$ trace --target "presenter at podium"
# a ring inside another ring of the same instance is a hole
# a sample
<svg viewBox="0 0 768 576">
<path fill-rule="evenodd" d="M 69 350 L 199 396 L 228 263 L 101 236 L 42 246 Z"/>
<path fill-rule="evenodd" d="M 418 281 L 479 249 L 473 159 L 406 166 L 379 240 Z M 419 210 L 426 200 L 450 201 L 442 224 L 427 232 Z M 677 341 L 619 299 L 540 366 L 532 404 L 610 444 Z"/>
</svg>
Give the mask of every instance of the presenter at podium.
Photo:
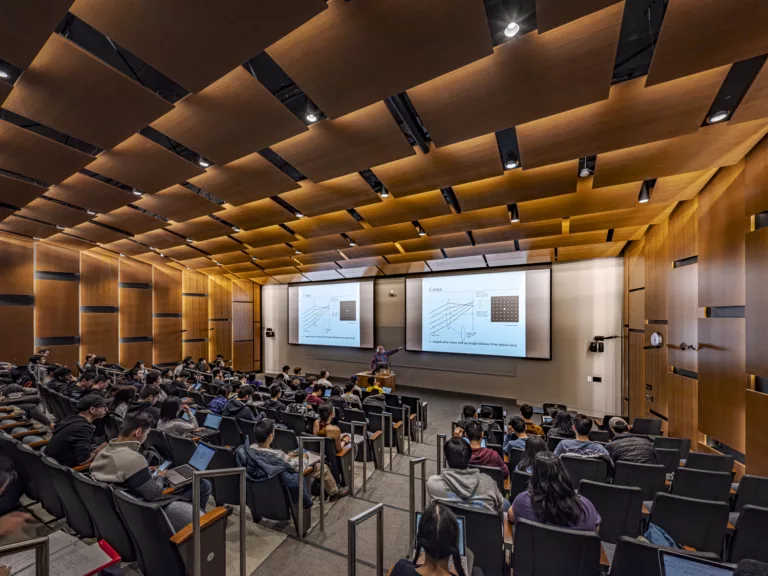
<svg viewBox="0 0 768 576">
<path fill-rule="evenodd" d="M 375 373 L 381 370 L 389 370 L 389 357 L 394 354 L 404 349 L 401 347 L 388 351 L 387 352 L 383 346 L 378 346 L 374 355 L 371 361 L 371 372 Z"/>
</svg>

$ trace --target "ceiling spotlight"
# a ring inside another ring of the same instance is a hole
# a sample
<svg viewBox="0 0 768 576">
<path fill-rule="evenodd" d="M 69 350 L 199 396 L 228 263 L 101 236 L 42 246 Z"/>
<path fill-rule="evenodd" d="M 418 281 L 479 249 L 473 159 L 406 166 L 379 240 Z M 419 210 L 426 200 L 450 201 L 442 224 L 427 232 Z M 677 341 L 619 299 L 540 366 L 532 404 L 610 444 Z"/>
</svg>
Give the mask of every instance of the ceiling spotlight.
<svg viewBox="0 0 768 576">
<path fill-rule="evenodd" d="M 591 172 L 587 165 L 587 159 L 583 157 L 580 161 L 580 168 L 579 175 L 581 178 L 585 178 L 591 176 Z"/>
<path fill-rule="evenodd" d="M 186 242 L 191 243 L 195 242 L 194 241 L 194 240 L 190 238 L 186 238 Z"/>
<path fill-rule="evenodd" d="M 209 162 L 202 157 L 200 157 L 198 161 L 198 163 L 201 167 L 206 168 L 210 166 L 210 162 Z"/>
<path fill-rule="evenodd" d="M 424 230 L 420 225 L 418 228 L 418 235 L 421 237 L 426 236 L 426 232 Z"/>
<path fill-rule="evenodd" d="M 504 165 L 504 169 L 511 170 L 516 168 L 520 165 L 519 160 L 515 152 L 508 150 L 506 153 L 506 157 Z"/>
<path fill-rule="evenodd" d="M 56 225 L 56 228 L 60 230 L 65 230 L 65 227 L 60 225 Z"/>
<path fill-rule="evenodd" d="M 238 227 L 237 226 L 233 226 L 233 230 L 237 233 L 240 233 L 241 231 L 242 230 Z"/>
<path fill-rule="evenodd" d="M 40 241 L 42 239 L 38 237 L 33 237 L 33 241 L 34 240 Z"/>
<path fill-rule="evenodd" d="M 513 37 L 519 33 L 520 29 L 520 25 L 515 22 L 510 22 L 504 30 L 504 35 L 509 38 Z"/>
<path fill-rule="evenodd" d="M 648 203 L 650 199 L 650 191 L 646 182 L 643 182 L 638 198 L 638 203 Z"/>
<path fill-rule="evenodd" d="M 295 214 L 296 217 L 300 219 L 304 217 L 304 214 L 302 212 L 298 211 L 296 211 Z"/>
<path fill-rule="evenodd" d="M 133 188 L 132 193 L 137 196 L 142 196 L 142 192 L 141 192 L 135 188 Z"/>
<path fill-rule="evenodd" d="M 511 223 L 518 223 L 520 220 L 518 208 L 516 203 L 512 204 L 509 209 L 510 219 Z"/>
<path fill-rule="evenodd" d="M 123 253 L 118 254 L 121 256 L 119 257 L 125 257 L 125 254 Z"/>
<path fill-rule="evenodd" d="M 356 245 L 356 244 L 353 240 L 349 240 L 349 246 L 351 247 L 355 247 Z"/>
<path fill-rule="evenodd" d="M 317 115 L 313 113 L 307 113 L 305 117 L 308 122 L 313 123 L 317 121 L 318 119 Z"/>
<path fill-rule="evenodd" d="M 707 118 L 707 123 L 712 124 L 721 122 L 729 117 L 729 111 L 721 110 L 716 112 Z"/>
<path fill-rule="evenodd" d="M 300 250 L 296 249 L 295 250 L 295 254 L 300 255 L 302 252 Z"/>
<path fill-rule="evenodd" d="M 8 79 L 9 78 L 9 74 L 5 71 L 4 70 L 0 70 L 0 78 L 4 79 Z"/>
<path fill-rule="evenodd" d="M 149 249 L 152 251 L 157 251 L 157 249 L 155 247 L 149 246 Z"/>
<path fill-rule="evenodd" d="M 381 197 L 383 198 L 387 198 L 389 197 L 389 193 L 387 189 L 385 188 L 383 188 L 381 192 Z"/>
<path fill-rule="evenodd" d="M 165 258 L 166 256 L 162 253 L 158 254 L 161 256 L 159 257 Z"/>
<path fill-rule="evenodd" d="M 254 256 L 252 256 L 251 259 L 253 261 L 257 261 L 257 258 Z"/>
<path fill-rule="evenodd" d="M 91 210 L 86 210 L 87 214 L 91 215 L 95 215 L 97 213 Z"/>
</svg>

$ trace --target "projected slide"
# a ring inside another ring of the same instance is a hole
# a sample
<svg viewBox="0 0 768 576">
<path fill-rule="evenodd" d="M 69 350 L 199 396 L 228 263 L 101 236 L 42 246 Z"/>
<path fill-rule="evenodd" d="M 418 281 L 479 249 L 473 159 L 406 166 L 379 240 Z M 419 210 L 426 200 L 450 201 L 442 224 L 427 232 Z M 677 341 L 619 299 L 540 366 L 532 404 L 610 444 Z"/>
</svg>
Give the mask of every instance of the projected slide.
<svg viewBox="0 0 768 576">
<path fill-rule="evenodd" d="M 421 351 L 429 351 L 509 356 L 526 356 L 526 272 L 516 272 L 451 276 L 425 277 L 421 279 L 422 317 Z"/>
<path fill-rule="evenodd" d="M 360 292 L 358 283 L 348 283 L 344 284 L 318 284 L 298 287 L 298 343 L 337 346 L 360 346 Z"/>
</svg>

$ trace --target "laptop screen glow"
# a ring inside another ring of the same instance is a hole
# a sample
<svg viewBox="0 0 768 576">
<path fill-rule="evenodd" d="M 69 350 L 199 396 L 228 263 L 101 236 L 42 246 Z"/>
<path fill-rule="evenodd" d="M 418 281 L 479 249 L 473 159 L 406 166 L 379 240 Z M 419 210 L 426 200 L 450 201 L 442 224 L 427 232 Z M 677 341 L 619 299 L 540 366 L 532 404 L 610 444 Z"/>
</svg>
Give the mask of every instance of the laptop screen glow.
<svg viewBox="0 0 768 576">
<path fill-rule="evenodd" d="M 222 417 L 221 415 L 212 414 L 208 414 L 204 422 L 203 426 L 207 428 L 218 430 L 219 429 Z"/>
<path fill-rule="evenodd" d="M 200 443 L 190 459 L 189 464 L 198 471 L 202 471 L 206 470 L 216 450 Z"/>
</svg>

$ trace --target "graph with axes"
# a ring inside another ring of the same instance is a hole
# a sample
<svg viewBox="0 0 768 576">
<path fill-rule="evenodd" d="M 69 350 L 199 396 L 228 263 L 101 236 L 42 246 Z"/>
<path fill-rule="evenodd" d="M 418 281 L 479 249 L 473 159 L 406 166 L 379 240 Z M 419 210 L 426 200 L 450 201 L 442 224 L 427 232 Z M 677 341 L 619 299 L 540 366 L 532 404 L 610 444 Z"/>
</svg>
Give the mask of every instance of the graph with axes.
<svg viewBox="0 0 768 576">
<path fill-rule="evenodd" d="M 429 313 L 429 331 L 431 336 L 439 336 L 442 330 L 450 330 L 461 336 L 461 342 L 465 340 L 467 329 L 474 330 L 474 311 L 476 304 L 474 300 L 462 302 L 454 302 L 449 300 Z M 465 326 L 464 321 L 469 322 L 469 327 Z"/>
<path fill-rule="evenodd" d="M 331 305 L 330 301 L 326 300 L 318 302 L 316 300 L 303 316 L 303 322 L 302 329 L 304 333 L 314 329 L 321 331 L 324 329 L 330 329 Z"/>
</svg>

